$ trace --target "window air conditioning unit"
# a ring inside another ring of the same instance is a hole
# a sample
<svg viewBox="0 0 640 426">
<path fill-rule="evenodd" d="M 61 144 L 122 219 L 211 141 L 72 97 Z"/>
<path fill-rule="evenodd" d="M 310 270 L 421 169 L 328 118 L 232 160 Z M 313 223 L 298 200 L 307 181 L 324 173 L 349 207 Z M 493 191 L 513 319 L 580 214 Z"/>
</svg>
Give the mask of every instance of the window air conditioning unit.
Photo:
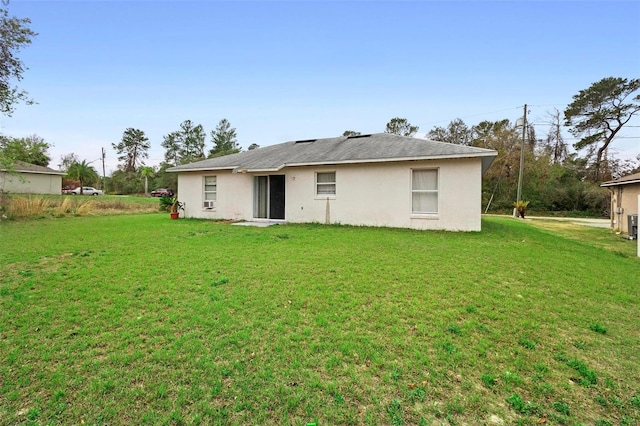
<svg viewBox="0 0 640 426">
<path fill-rule="evenodd" d="M 204 208 L 210 209 L 215 208 L 215 201 L 204 201 Z"/>
</svg>

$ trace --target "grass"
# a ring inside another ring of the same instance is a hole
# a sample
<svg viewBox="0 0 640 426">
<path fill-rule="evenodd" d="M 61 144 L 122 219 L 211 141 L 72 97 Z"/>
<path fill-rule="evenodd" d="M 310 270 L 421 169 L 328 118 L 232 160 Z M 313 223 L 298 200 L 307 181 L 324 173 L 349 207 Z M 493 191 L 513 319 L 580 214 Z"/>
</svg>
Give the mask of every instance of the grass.
<svg viewBox="0 0 640 426">
<path fill-rule="evenodd" d="M 595 228 L 569 222 L 548 220 L 530 220 L 530 224 L 542 230 L 547 231 L 554 235 L 580 242 L 609 251 L 612 251 L 618 255 L 624 257 L 637 257 L 637 247 L 636 243 L 629 244 L 628 240 L 614 234 L 609 230 L 604 230 L 600 228 Z"/>
<path fill-rule="evenodd" d="M 498 417 L 506 424 L 599 424 L 634 424 L 640 422 L 640 386 L 638 273 L 640 261 L 617 242 L 618 237 L 603 229 L 585 229 L 569 235 L 506 218 L 484 218 L 482 233 L 455 233 L 313 225 L 283 225 L 257 229 L 199 220 L 171 221 L 163 214 L 77 217 L 0 222 L 0 424 L 189 424 L 340 425 L 485 424 Z M 594 323 L 606 330 L 606 334 L 592 331 Z"/>
</svg>

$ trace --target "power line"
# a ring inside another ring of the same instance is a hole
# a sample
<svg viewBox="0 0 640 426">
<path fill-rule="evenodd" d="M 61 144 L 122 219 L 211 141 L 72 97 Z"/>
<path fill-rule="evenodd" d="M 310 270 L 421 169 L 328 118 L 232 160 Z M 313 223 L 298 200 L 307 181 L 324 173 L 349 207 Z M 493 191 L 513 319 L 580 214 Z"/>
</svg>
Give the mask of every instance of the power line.
<svg viewBox="0 0 640 426">
<path fill-rule="evenodd" d="M 456 117 L 457 119 L 461 119 L 461 120 L 470 118 L 492 114 L 496 114 L 502 112 L 511 111 L 520 109 L 524 108 L 521 106 L 517 106 L 519 107 L 514 107 L 512 108 L 495 111 L 482 113 L 460 117 Z M 454 120 L 440 120 L 438 121 L 431 122 L 425 123 L 420 123 L 423 125 L 428 125 L 446 122 L 450 122 Z"/>
<path fill-rule="evenodd" d="M 434 122 L 420 123 L 426 126 L 445 122 L 449 123 L 457 119 L 464 120 L 470 118 L 487 115 L 510 111 L 523 109 L 523 106 L 518 106 L 510 108 L 492 111 L 463 116 L 458 116 L 453 119 L 433 121 Z M 552 104 L 530 105 L 528 103 L 527 108 L 529 113 L 531 113 L 531 107 L 553 107 L 557 108 L 559 107 L 563 109 L 569 105 L 567 104 Z M 551 125 L 552 123 L 547 122 L 537 123 L 528 121 L 528 125 Z M 625 125 L 624 128 L 640 128 L 640 125 Z M 568 128 L 573 127 L 561 123 L 561 127 Z"/>
</svg>

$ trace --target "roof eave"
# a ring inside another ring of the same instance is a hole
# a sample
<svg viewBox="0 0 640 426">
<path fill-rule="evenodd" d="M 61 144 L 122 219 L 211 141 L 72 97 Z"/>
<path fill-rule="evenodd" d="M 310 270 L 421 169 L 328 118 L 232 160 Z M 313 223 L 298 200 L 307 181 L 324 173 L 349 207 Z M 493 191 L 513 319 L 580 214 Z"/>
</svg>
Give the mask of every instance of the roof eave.
<svg viewBox="0 0 640 426">
<path fill-rule="evenodd" d="M 25 170 L 17 169 L 13 172 L 20 173 L 43 174 L 46 175 L 56 175 L 65 176 L 66 174 L 67 173 L 55 171 L 47 172 L 49 171 L 43 171 Z M 0 169 L 0 172 L 5 172 L 9 173 L 11 172 L 6 169 Z"/>
<path fill-rule="evenodd" d="M 66 176 L 67 174 L 63 172 L 31 172 L 29 173 L 40 174 L 51 175 Z"/>
<path fill-rule="evenodd" d="M 497 155 L 497 151 L 489 151 L 487 152 L 456 154 L 435 155 L 427 156 L 402 157 L 350 160 L 323 161 L 292 163 L 284 163 L 276 167 L 260 168 L 255 168 L 245 167 L 238 165 L 234 166 L 214 167 L 183 168 L 177 169 L 176 167 L 167 169 L 167 172 L 197 172 L 221 170 L 232 170 L 233 173 L 267 173 L 278 172 L 287 167 L 323 166 L 357 164 L 396 162 L 421 161 L 428 160 L 440 160 L 470 158 L 482 158 L 483 174 L 491 164 Z"/>
<path fill-rule="evenodd" d="M 173 167 L 166 170 L 166 172 L 176 173 L 185 172 L 199 172 L 203 171 L 224 170 L 235 170 L 239 168 L 238 166 L 225 166 L 223 167 L 209 167 L 187 168 L 182 168 L 178 169 L 177 167 Z"/>
<path fill-rule="evenodd" d="M 402 157 L 372 159 L 350 160 L 328 161 L 293 163 L 285 163 L 277 168 L 269 169 L 245 169 L 249 172 L 255 172 L 278 171 L 285 167 L 323 166 L 335 165 L 354 164 L 379 163 L 394 162 L 433 160 L 472 158 L 484 157 L 490 160 L 489 165 L 497 155 L 497 153 L 488 152 L 488 153 L 465 154 L 430 156 Z"/>
<path fill-rule="evenodd" d="M 599 185 L 602 187 L 607 187 L 624 185 L 638 183 L 640 183 L 640 179 L 638 179 L 636 180 L 621 181 L 615 182 L 606 182 Z"/>
<path fill-rule="evenodd" d="M 276 168 L 269 168 L 255 169 L 243 168 L 239 168 L 233 173 L 266 173 L 277 172 L 281 170 L 288 165 L 284 164 Z"/>
</svg>

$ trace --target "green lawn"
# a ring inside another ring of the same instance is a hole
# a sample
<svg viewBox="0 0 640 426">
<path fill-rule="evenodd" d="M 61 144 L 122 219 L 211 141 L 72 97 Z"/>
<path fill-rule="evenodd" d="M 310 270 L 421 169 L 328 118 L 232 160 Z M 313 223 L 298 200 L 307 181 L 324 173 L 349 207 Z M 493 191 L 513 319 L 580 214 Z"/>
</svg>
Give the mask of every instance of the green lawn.
<svg viewBox="0 0 640 426">
<path fill-rule="evenodd" d="M 0 424 L 138 424 L 375 425 L 506 424 L 545 424 L 632 425 L 640 423 L 640 261 L 635 255 L 636 246 L 603 229 L 576 230 L 569 236 L 513 219 L 484 218 L 482 233 L 455 233 L 313 225 L 286 225 L 258 228 L 195 220 L 170 221 L 165 213 L 0 222 Z"/>
</svg>

